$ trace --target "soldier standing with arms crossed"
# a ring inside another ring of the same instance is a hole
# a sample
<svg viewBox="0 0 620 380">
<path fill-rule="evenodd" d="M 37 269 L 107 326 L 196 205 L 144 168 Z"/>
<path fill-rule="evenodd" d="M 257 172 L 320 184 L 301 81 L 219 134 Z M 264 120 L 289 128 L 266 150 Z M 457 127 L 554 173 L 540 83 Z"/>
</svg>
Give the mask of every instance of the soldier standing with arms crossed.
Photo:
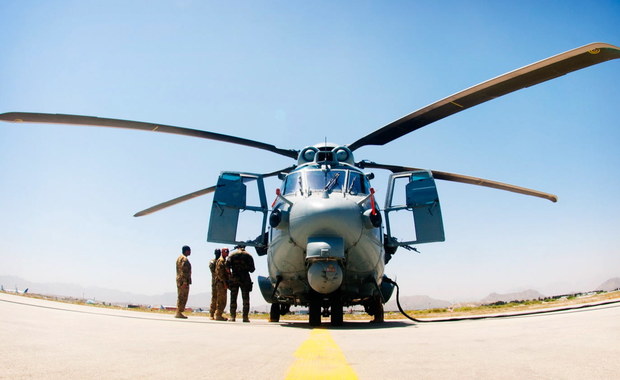
<svg viewBox="0 0 620 380">
<path fill-rule="evenodd" d="M 227 267 L 229 267 L 231 271 L 230 286 L 231 295 L 230 312 L 232 321 L 236 320 L 237 301 L 239 289 L 241 289 L 243 305 L 243 322 L 249 322 L 249 309 L 250 305 L 249 298 L 249 294 L 252 289 L 252 283 L 249 272 L 250 273 L 254 272 L 255 268 L 253 259 L 249 252 L 246 251 L 244 246 L 237 246 L 235 251 L 231 254 L 226 263 Z"/>
<path fill-rule="evenodd" d="M 210 317 L 213 321 L 215 312 L 217 305 L 217 284 L 215 272 L 217 260 L 221 257 L 221 249 L 215 249 L 214 254 L 215 258 L 210 260 L 209 267 L 211 274 L 212 279 L 211 283 L 212 287 L 211 302 L 209 310 L 210 312 Z"/>
<path fill-rule="evenodd" d="M 177 310 L 175 318 L 187 319 L 187 317 L 182 314 L 185 308 L 189 292 L 189 286 L 191 283 L 191 265 L 187 257 L 191 254 L 191 250 L 189 246 L 182 246 L 182 254 L 176 259 L 176 277 L 178 298 L 177 299 Z"/>
<path fill-rule="evenodd" d="M 226 260 L 229 251 L 226 247 L 221 250 L 221 256 L 216 262 L 215 271 L 217 295 L 216 306 L 216 311 L 215 320 L 222 321 L 227 321 L 227 318 L 224 318 L 222 315 L 226 306 L 227 300 L 227 292 L 229 279 L 230 275 L 226 266 Z"/>
</svg>

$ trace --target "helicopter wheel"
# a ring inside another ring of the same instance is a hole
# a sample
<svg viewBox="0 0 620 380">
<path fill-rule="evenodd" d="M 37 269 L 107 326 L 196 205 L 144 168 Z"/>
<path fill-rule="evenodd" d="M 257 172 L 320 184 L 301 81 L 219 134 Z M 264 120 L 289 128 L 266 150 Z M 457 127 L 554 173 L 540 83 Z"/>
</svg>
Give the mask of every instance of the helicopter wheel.
<svg viewBox="0 0 620 380">
<path fill-rule="evenodd" d="M 312 294 L 311 297 L 309 307 L 309 322 L 310 326 L 321 326 L 321 299 L 318 294 Z"/>
<path fill-rule="evenodd" d="M 341 299 L 337 296 L 335 296 L 331 301 L 331 325 L 334 326 L 342 326 L 343 322 L 343 304 Z"/>
<path fill-rule="evenodd" d="M 384 309 L 382 301 L 380 296 L 377 296 L 373 298 L 372 302 L 372 306 L 374 318 L 371 322 L 372 323 L 383 323 L 384 321 Z"/>
<path fill-rule="evenodd" d="M 269 322 L 279 322 L 280 318 L 280 304 L 278 303 L 273 303 L 271 304 L 270 313 Z"/>
</svg>

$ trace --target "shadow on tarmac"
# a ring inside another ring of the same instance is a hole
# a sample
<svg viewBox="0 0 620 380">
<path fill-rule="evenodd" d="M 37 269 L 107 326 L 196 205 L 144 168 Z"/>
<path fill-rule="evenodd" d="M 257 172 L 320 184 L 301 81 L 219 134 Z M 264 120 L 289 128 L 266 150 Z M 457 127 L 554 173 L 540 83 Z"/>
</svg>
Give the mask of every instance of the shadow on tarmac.
<svg viewBox="0 0 620 380">
<path fill-rule="evenodd" d="M 285 321 L 279 322 L 280 326 L 289 328 L 312 329 L 319 328 L 333 330 L 375 330 L 395 328 L 417 327 L 416 324 L 410 322 L 395 320 L 388 320 L 382 323 L 371 323 L 368 321 L 344 321 L 343 326 L 333 326 L 328 322 L 324 322 L 319 326 L 310 326 L 307 321 Z"/>
</svg>

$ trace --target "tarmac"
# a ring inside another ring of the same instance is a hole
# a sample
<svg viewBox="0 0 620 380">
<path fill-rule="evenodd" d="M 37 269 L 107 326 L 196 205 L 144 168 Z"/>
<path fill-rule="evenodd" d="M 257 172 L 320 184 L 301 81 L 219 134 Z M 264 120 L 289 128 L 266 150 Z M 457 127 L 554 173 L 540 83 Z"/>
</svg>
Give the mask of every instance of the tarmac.
<svg viewBox="0 0 620 380">
<path fill-rule="evenodd" d="M 264 320 L 253 320 L 249 323 L 212 321 L 207 317 L 193 316 L 186 320 L 175 319 L 172 315 L 110 309 L 63 303 L 0 293 L 0 379 L 94 379 L 187 378 L 210 379 L 559 379 L 618 379 L 620 373 L 620 303 L 570 311 L 499 319 L 417 324 L 408 320 L 390 320 L 378 326 L 364 321 L 346 321 L 342 327 L 330 328 L 328 322 L 318 329 L 300 321 L 270 323 Z"/>
</svg>

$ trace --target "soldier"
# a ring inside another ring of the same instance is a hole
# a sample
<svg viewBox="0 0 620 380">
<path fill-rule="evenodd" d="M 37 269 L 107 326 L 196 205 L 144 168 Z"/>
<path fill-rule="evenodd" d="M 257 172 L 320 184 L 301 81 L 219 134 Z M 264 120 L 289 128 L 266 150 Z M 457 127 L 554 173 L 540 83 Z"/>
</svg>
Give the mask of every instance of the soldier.
<svg viewBox="0 0 620 380">
<path fill-rule="evenodd" d="M 222 321 L 227 321 L 227 318 L 224 318 L 222 315 L 226 306 L 227 300 L 227 292 L 229 279 L 230 275 L 226 266 L 226 259 L 228 256 L 229 251 L 226 247 L 221 250 L 221 256 L 216 262 L 215 271 L 217 295 L 215 320 Z"/>
<path fill-rule="evenodd" d="M 191 254 L 191 250 L 189 246 L 182 246 L 182 254 L 176 259 L 176 277 L 178 297 L 177 302 L 177 311 L 175 318 L 187 319 L 187 317 L 181 313 L 185 310 L 185 306 L 188 298 L 189 290 L 189 286 L 191 283 L 191 265 L 187 257 Z"/>
<path fill-rule="evenodd" d="M 236 320 L 237 300 L 239 289 L 241 288 L 243 307 L 243 322 L 249 322 L 249 307 L 250 309 L 249 295 L 252 289 L 253 284 L 250 277 L 250 273 L 254 272 L 255 268 L 253 259 L 250 253 L 246 251 L 244 246 L 235 246 L 236 250 L 231 254 L 226 263 L 227 267 L 231 270 L 230 286 L 231 294 L 230 312 L 232 321 Z"/>
<path fill-rule="evenodd" d="M 211 302 L 209 312 L 210 310 L 210 317 L 213 321 L 215 312 L 217 305 L 217 284 L 215 272 L 217 260 L 221 257 L 221 249 L 215 249 L 214 254 L 215 258 L 209 261 L 209 267 L 211 274 L 211 279 L 212 291 Z"/>
</svg>

